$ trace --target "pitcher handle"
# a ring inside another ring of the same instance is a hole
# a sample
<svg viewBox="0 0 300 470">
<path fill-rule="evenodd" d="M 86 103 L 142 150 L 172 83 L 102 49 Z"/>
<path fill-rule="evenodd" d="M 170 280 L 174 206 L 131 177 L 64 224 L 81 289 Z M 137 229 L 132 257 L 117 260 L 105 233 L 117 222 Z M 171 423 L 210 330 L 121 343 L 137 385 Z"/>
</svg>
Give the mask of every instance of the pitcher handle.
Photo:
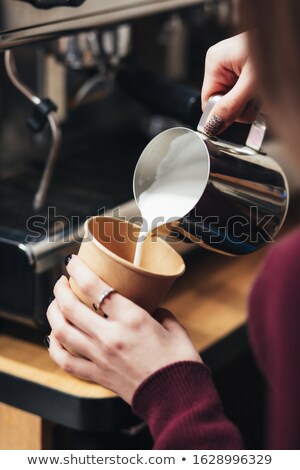
<svg viewBox="0 0 300 470">
<path fill-rule="evenodd" d="M 266 120 L 264 118 L 260 113 L 252 125 L 246 142 L 246 146 L 258 152 L 260 151 L 263 143 L 267 128 Z M 197 128 L 199 132 L 203 133 L 203 129 L 211 112 L 215 105 L 215 104 L 224 96 L 220 94 L 216 94 L 211 97 L 208 101 L 207 105 L 202 115 Z"/>
</svg>

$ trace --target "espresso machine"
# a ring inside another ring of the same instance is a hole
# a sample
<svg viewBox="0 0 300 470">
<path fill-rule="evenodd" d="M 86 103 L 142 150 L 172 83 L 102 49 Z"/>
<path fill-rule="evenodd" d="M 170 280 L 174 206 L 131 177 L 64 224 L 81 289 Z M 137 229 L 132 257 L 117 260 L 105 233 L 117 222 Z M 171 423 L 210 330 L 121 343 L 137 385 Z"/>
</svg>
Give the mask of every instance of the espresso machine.
<svg viewBox="0 0 300 470">
<path fill-rule="evenodd" d="M 47 326 L 45 314 L 55 280 L 63 271 L 63 260 L 66 254 L 78 251 L 84 222 L 87 217 L 105 212 L 128 217 L 139 216 L 132 195 L 132 180 L 134 168 L 141 151 L 153 136 L 177 123 L 196 126 L 200 115 L 200 83 L 204 56 L 208 46 L 224 36 L 234 16 L 234 1 L 171 0 L 0 0 L 0 47 L 1 51 L 0 122 L 0 314 L 1 322 L 14 322 L 34 328 Z"/>
</svg>

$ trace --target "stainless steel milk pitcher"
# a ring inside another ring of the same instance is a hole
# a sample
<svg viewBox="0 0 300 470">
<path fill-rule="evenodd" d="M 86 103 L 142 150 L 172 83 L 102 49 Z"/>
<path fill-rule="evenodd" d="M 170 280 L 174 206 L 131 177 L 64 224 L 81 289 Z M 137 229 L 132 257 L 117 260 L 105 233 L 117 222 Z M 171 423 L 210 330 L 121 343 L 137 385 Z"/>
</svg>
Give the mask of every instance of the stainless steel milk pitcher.
<svg viewBox="0 0 300 470">
<path fill-rule="evenodd" d="M 252 253 L 269 242 L 271 243 L 283 224 L 288 209 L 289 193 L 286 177 L 278 163 L 261 151 L 267 125 L 261 116 L 252 126 L 245 146 L 239 145 L 216 138 L 212 138 L 204 134 L 203 128 L 216 102 L 222 96 L 216 95 L 210 99 L 196 131 L 182 127 L 169 129 L 155 137 L 144 150 L 137 164 L 134 177 L 134 193 L 138 205 L 140 195 L 157 180 L 157 169 L 171 147 L 176 158 L 177 165 L 185 165 L 185 162 L 198 159 L 201 164 L 201 176 L 199 180 L 199 192 L 194 207 L 186 214 L 177 220 L 173 220 L 161 229 L 174 240 L 181 239 L 199 244 L 205 248 L 229 255 L 238 255 Z"/>
</svg>

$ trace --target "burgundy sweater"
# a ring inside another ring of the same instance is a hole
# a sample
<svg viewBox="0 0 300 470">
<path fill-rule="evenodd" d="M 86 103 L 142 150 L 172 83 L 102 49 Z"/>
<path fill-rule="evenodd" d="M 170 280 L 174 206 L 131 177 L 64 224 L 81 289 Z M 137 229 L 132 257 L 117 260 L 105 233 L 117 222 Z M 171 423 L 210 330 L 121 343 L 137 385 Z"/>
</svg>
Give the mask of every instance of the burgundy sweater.
<svg viewBox="0 0 300 470">
<path fill-rule="evenodd" d="M 274 245 L 267 256 L 263 267 L 254 285 L 249 301 L 249 328 L 251 341 L 258 364 L 265 378 L 268 391 L 268 426 L 267 447 L 273 449 L 300 449 L 300 230 L 296 230 L 293 234 Z M 143 382 L 136 391 L 133 400 L 133 411 L 148 423 L 154 442 L 154 449 L 240 449 L 244 447 L 238 430 L 225 416 L 208 368 L 200 363 L 184 361 L 175 363 L 156 372 Z"/>
</svg>

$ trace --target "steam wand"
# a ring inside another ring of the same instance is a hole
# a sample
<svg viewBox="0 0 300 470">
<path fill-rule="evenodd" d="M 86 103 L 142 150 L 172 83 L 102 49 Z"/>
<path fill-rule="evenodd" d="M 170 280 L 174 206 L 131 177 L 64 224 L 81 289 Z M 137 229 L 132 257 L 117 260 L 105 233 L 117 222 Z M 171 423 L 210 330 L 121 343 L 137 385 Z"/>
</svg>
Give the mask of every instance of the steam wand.
<svg viewBox="0 0 300 470">
<path fill-rule="evenodd" d="M 28 121 L 28 125 L 35 134 L 42 131 L 47 123 L 49 123 L 52 135 L 52 143 L 43 174 L 40 183 L 39 187 L 34 197 L 33 206 L 35 210 L 40 209 L 44 204 L 56 163 L 61 143 L 61 130 L 55 118 L 54 114 L 57 109 L 56 105 L 49 98 L 41 99 L 32 92 L 27 85 L 23 84 L 19 78 L 13 53 L 11 50 L 5 50 L 5 65 L 7 73 L 11 81 L 14 85 L 34 106 L 33 115 Z"/>
</svg>

